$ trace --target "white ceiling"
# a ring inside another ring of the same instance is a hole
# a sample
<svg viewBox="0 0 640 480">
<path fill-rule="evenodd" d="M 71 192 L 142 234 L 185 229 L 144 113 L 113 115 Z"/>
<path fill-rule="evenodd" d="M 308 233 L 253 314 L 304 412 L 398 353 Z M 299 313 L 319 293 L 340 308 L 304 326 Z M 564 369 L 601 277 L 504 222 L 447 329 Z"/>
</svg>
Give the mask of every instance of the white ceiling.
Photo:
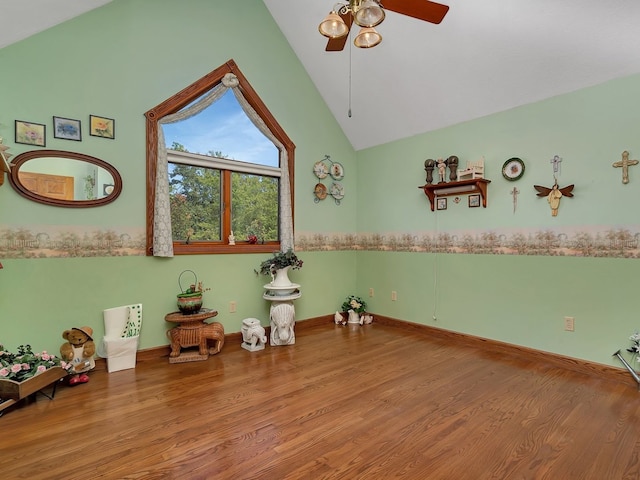
<svg viewBox="0 0 640 480">
<path fill-rule="evenodd" d="M 384 41 L 373 49 L 345 48 L 344 52 L 325 52 L 326 39 L 318 33 L 317 26 L 333 7 L 335 0 L 263 0 L 267 7 L 356 150 L 448 126 L 631 74 L 640 72 L 640 1 L 629 0 L 438 0 L 451 7 L 442 23 L 434 25 L 390 11 L 378 29 Z M 348 118 L 350 77 L 352 118 Z"/>
<path fill-rule="evenodd" d="M 439 0 L 451 8 L 441 25 L 434 25 L 389 11 L 385 20 L 377 29 L 385 39 L 378 47 L 365 50 L 347 46 L 343 52 L 325 52 L 326 39 L 317 32 L 318 24 L 334 6 L 336 0 L 263 0 L 353 146 L 357 150 L 437 129 L 617 78 L 640 72 L 640 1 L 629 0 Z M 0 48 L 109 2 L 111 0 L 2 0 L 2 27 L 0 31 Z"/>
</svg>

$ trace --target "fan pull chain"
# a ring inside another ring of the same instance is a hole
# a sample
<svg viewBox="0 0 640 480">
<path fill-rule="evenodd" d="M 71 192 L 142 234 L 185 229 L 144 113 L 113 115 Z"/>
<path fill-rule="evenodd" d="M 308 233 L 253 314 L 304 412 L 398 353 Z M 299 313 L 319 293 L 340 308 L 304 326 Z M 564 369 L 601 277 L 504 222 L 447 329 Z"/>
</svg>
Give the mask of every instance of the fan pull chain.
<svg viewBox="0 0 640 480">
<path fill-rule="evenodd" d="M 349 45 L 349 74 L 348 97 L 348 118 L 352 117 L 351 105 L 352 89 L 352 45 L 351 47 L 352 42 L 348 41 Z M 349 33 L 349 38 L 351 35 L 351 30 Z"/>
</svg>

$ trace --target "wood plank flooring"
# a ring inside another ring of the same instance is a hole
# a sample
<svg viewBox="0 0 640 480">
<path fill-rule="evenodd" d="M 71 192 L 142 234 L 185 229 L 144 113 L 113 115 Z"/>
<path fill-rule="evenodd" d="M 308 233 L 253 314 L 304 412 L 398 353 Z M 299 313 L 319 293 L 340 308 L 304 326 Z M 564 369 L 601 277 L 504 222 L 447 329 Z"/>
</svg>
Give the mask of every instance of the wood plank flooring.
<svg viewBox="0 0 640 480">
<path fill-rule="evenodd" d="M 136 369 L 108 374 L 103 364 L 90 373 L 90 383 L 71 387 L 60 385 L 54 400 L 42 398 L 8 409 L 0 419 L 0 476 L 4 479 L 329 479 L 496 479 L 611 480 L 640 478 L 640 393 L 634 387 L 517 356 L 460 345 L 386 325 L 336 326 L 330 323 L 306 327 L 301 322 L 296 328 L 296 344 L 249 352 L 240 348 L 239 342 L 227 342 L 220 354 L 202 362 L 169 364 L 167 357 L 139 361 Z"/>
</svg>

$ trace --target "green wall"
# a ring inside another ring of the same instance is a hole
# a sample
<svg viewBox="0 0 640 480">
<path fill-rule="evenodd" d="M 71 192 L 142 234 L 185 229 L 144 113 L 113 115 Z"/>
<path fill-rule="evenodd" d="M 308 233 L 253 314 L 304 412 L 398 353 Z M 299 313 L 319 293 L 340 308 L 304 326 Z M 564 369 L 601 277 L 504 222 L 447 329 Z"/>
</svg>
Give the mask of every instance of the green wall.
<svg viewBox="0 0 640 480">
<path fill-rule="evenodd" d="M 0 135 L 15 156 L 33 147 L 13 143 L 14 119 L 47 124 L 47 148 L 77 151 L 103 159 L 117 168 L 123 179 L 123 193 L 113 204 L 91 209 L 65 209 L 36 204 L 17 195 L 7 182 L 0 189 L 0 228 L 30 228 L 34 226 L 65 226 L 91 231 L 95 228 L 137 228 L 145 232 L 145 119 L 143 113 L 232 58 L 296 145 L 295 227 L 311 232 L 355 230 L 355 195 L 339 208 L 313 202 L 313 164 L 328 154 L 338 158 L 352 175 L 356 170 L 354 152 L 262 2 L 223 0 L 117 0 L 103 7 L 0 50 L 3 78 L 0 94 Z M 268 254 L 175 257 L 164 260 L 140 256 L 126 257 L 22 259 L 1 259 L 4 269 L 0 271 L 0 342 L 11 350 L 24 343 L 57 353 L 64 329 L 85 325 L 93 327 L 98 340 L 103 334 L 102 309 L 135 303 L 143 303 L 142 349 L 167 344 L 165 314 L 175 310 L 175 295 L 180 292 L 177 278 L 184 269 L 193 269 L 208 288 L 203 305 L 219 310 L 218 318 L 228 332 L 239 332 L 243 318 L 257 317 L 267 326 L 269 303 L 262 299 L 264 277 L 257 277 L 253 271 Z M 303 285 L 303 297 L 296 302 L 297 317 L 303 319 L 328 313 L 355 285 L 355 254 L 351 252 L 317 253 L 303 252 L 304 269 L 290 273 L 293 280 Z M 52 138 L 53 115 L 82 120 L 83 137 L 81 143 Z M 115 141 L 88 136 L 89 114 L 115 118 Z M 355 193 L 355 174 L 345 180 L 346 188 Z M 237 301 L 237 313 L 228 313 L 230 301 Z"/>
<path fill-rule="evenodd" d="M 630 183 L 623 186 L 621 169 L 611 167 L 627 149 L 633 158 L 640 157 L 640 76 L 633 76 L 472 121 L 359 152 L 358 231 L 388 235 L 443 233 L 459 234 L 467 230 L 486 234 L 512 229 L 533 229 L 540 232 L 562 229 L 627 229 L 638 232 L 637 204 L 640 199 L 640 168 L 630 167 Z M 515 255 L 490 255 L 408 252 L 358 252 L 358 291 L 363 293 L 374 287 L 375 296 L 369 299 L 372 312 L 606 364 L 620 365 L 610 356 L 619 348 L 629 346 L 628 337 L 640 327 L 634 295 L 638 295 L 640 262 L 637 258 L 593 258 Z M 468 208 L 465 194 L 458 205 L 449 196 L 448 210 L 431 212 L 425 195 L 417 187 L 425 183 L 424 159 L 459 155 L 461 164 L 485 156 L 485 177 L 490 179 L 487 208 Z M 557 154 L 563 158 L 558 185 L 575 184 L 574 198 L 562 198 L 558 216 L 552 218 L 546 199 L 536 197 L 533 184 L 552 186 L 553 174 L 550 159 Z M 521 157 L 527 166 L 521 181 L 509 182 L 501 176 L 502 164 L 510 157 Z M 564 332 L 564 316 L 575 316 L 575 332 Z M 520 192 L 515 213 L 510 192 L 515 185 Z M 391 291 L 397 291 L 398 301 L 391 302 Z"/>
<path fill-rule="evenodd" d="M 115 166 L 123 176 L 124 191 L 115 203 L 94 209 L 63 209 L 34 204 L 17 195 L 6 183 L 0 190 L 0 229 L 44 225 L 82 228 L 145 228 L 145 126 L 143 113 L 229 59 L 233 59 L 296 145 L 295 206 L 296 235 L 331 244 L 332 238 L 359 235 L 416 235 L 467 230 L 489 232 L 504 229 L 635 228 L 640 170 L 631 169 L 631 183 L 623 187 L 620 170 L 611 167 L 624 149 L 639 157 L 640 83 L 636 75 L 495 115 L 355 153 L 262 3 L 226 0 L 116 0 L 106 6 L 0 50 L 4 88 L 0 90 L 0 134 L 16 156 L 30 147 L 12 143 L 14 119 L 48 124 L 47 148 L 78 151 L 101 158 Z M 346 242 L 342 247 L 312 248 L 299 252 L 305 267 L 290 276 L 303 286 L 303 297 L 296 302 L 297 319 L 305 319 L 334 312 L 347 294 L 364 296 L 374 313 L 504 341 L 616 366 L 611 356 L 638 326 L 633 296 L 637 288 L 638 259 L 464 254 L 400 251 L 361 251 Z M 227 332 L 239 331 L 243 317 L 258 317 L 267 325 L 268 304 L 261 297 L 264 279 L 252 273 L 265 255 L 205 255 L 159 259 L 140 256 L 129 257 L 4 259 L 0 276 L 0 342 L 9 348 L 29 342 L 37 349 L 58 350 L 63 329 L 89 324 L 101 338 L 103 308 L 142 302 L 144 314 L 141 349 L 166 344 L 164 314 L 173 310 L 179 273 L 190 268 L 213 290 L 205 295 L 205 306 L 216 308 Z M 489 188 L 489 208 L 467 209 L 466 197 L 443 212 L 430 212 L 425 195 L 417 188 L 424 183 L 424 159 L 458 155 L 462 163 L 485 156 Z M 345 166 L 345 197 L 339 206 L 330 201 L 313 203 L 313 165 L 327 154 Z M 553 182 L 549 160 L 556 153 L 564 158 L 559 184 L 575 183 L 575 198 L 562 200 L 559 217 L 552 218 L 545 200 L 534 196 L 533 184 L 549 185 Z M 53 115 L 83 120 L 83 142 L 52 139 L 51 120 Z M 116 119 L 116 140 L 89 137 L 87 130 L 90 113 Z M 526 175 L 515 184 L 502 179 L 500 169 L 505 160 L 516 155 L 526 162 Z M 563 316 L 576 317 L 576 332 L 563 332 Z M 521 191 L 515 214 L 509 191 L 515 186 Z M 238 313 L 227 313 L 229 301 L 237 301 Z M 392 289 L 399 295 L 395 303 L 390 298 Z M 375 297 L 365 296 L 371 287 Z"/>
</svg>

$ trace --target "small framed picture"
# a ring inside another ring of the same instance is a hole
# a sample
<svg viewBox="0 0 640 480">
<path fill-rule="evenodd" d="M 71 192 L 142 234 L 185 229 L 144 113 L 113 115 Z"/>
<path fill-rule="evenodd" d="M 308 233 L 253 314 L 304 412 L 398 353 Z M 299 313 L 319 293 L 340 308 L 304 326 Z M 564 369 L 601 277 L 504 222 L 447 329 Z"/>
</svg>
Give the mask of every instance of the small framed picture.
<svg viewBox="0 0 640 480">
<path fill-rule="evenodd" d="M 470 208 L 479 207 L 480 205 L 480 195 L 478 194 L 472 194 L 474 195 L 469 195 L 468 200 L 468 205 Z"/>
<path fill-rule="evenodd" d="M 115 138 L 115 121 L 114 119 L 98 116 L 90 115 L 90 135 L 104 138 L 113 139 Z"/>
<path fill-rule="evenodd" d="M 436 201 L 437 210 L 446 210 L 447 208 L 447 198 L 437 198 Z"/>
<path fill-rule="evenodd" d="M 67 140 L 81 141 L 81 124 L 80 120 L 71 119 L 53 116 L 54 133 L 53 131 L 54 138 L 66 139 Z"/>
<path fill-rule="evenodd" d="M 25 144 L 44 147 L 46 146 L 46 125 L 17 120 L 15 120 L 15 143 Z"/>
</svg>

